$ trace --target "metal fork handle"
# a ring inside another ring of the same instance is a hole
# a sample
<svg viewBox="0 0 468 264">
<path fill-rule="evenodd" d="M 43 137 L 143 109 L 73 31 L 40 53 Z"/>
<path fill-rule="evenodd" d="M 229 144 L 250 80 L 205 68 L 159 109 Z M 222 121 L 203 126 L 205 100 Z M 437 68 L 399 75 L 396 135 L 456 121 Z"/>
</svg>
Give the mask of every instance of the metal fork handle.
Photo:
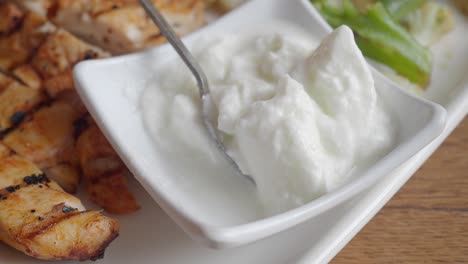
<svg viewBox="0 0 468 264">
<path fill-rule="evenodd" d="M 252 177 L 243 173 L 235 161 L 226 152 L 225 148 L 214 127 L 210 119 L 210 114 L 208 104 L 210 99 L 209 94 L 209 86 L 207 78 L 201 67 L 183 43 L 172 29 L 171 27 L 150 0 L 139 0 L 148 15 L 158 27 L 163 36 L 165 36 L 168 41 L 176 51 L 180 57 L 193 74 L 197 82 L 202 103 L 202 119 L 209 135 L 216 144 L 217 147 L 223 156 L 237 172 L 239 174 L 245 177 L 255 184 L 255 182 Z"/>
<path fill-rule="evenodd" d="M 207 77 L 206 76 L 198 63 L 171 27 L 159 11 L 150 0 L 139 0 L 148 15 L 159 28 L 161 33 L 168 41 L 176 51 L 195 77 L 199 87 L 200 95 L 202 98 L 209 93 Z"/>
</svg>

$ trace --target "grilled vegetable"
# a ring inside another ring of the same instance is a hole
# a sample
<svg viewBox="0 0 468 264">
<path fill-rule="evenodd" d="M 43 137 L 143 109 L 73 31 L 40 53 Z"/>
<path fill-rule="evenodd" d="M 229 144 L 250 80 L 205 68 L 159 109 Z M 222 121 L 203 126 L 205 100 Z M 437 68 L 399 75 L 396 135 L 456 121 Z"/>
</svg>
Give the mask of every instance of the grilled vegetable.
<svg viewBox="0 0 468 264">
<path fill-rule="evenodd" d="M 356 36 L 356 42 L 365 55 L 392 68 L 399 74 L 422 87 L 428 86 L 430 79 L 432 64 L 431 52 L 426 48 L 422 46 L 391 16 L 386 8 L 382 3 L 378 2 L 368 7 L 366 11 L 360 12 L 349 0 L 345 0 L 341 8 L 337 8 L 329 4 L 327 0 L 311 0 L 331 26 L 336 27 L 345 24 L 352 28 Z"/>
<path fill-rule="evenodd" d="M 427 1 L 425 0 L 382 0 L 382 2 L 388 10 L 391 15 L 394 19 L 398 21 L 419 8 L 420 7 Z"/>
<path fill-rule="evenodd" d="M 427 2 L 420 8 L 408 14 L 402 18 L 402 22 L 405 27 L 416 39 L 419 43 L 425 46 L 430 46 L 441 39 L 454 28 L 455 23 L 451 11 L 446 7 L 438 3 L 432 2 Z"/>
</svg>

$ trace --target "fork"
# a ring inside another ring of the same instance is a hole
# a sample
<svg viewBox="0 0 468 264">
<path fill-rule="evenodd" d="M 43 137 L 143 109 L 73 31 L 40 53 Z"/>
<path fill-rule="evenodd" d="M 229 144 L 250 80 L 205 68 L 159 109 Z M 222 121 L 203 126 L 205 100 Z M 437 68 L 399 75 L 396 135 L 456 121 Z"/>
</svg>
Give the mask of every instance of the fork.
<svg viewBox="0 0 468 264">
<path fill-rule="evenodd" d="M 235 170 L 239 174 L 251 180 L 255 185 L 255 182 L 252 177 L 243 173 L 237 164 L 227 153 L 224 145 L 210 119 L 210 112 L 209 101 L 211 98 L 209 95 L 210 92 L 208 79 L 201 67 L 194 57 L 167 22 L 154 4 L 149 0 L 138 0 L 145 10 L 147 14 L 159 29 L 161 33 L 175 50 L 196 79 L 197 84 L 201 100 L 202 114 L 203 123 L 210 137 L 222 155 Z"/>
</svg>

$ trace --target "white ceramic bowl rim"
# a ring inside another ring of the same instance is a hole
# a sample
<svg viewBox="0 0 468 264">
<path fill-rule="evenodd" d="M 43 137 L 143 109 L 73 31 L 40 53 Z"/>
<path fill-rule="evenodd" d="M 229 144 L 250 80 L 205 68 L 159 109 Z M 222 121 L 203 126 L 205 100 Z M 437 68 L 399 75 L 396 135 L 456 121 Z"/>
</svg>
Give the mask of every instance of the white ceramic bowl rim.
<svg viewBox="0 0 468 264">
<path fill-rule="evenodd" d="M 123 63 L 131 57 L 144 57 L 147 52 L 153 52 L 159 49 L 168 49 L 166 44 L 151 50 L 133 54 L 101 60 L 83 62 L 76 66 L 74 72 L 78 91 L 87 107 L 104 133 L 130 169 L 166 212 L 188 233 L 194 238 L 202 241 L 210 246 L 218 248 L 239 245 L 257 240 L 286 229 L 313 217 L 339 204 L 369 187 L 384 175 L 408 159 L 438 136 L 444 128 L 446 112 L 441 106 L 420 98 L 415 97 L 407 92 L 397 88 L 401 93 L 407 95 L 431 109 L 432 113 L 430 120 L 410 140 L 399 145 L 383 158 L 373 165 L 360 176 L 350 181 L 341 187 L 314 200 L 302 206 L 274 216 L 239 225 L 219 227 L 209 226 L 198 221 L 186 213 L 176 204 L 157 186 L 150 186 L 144 175 L 140 175 L 137 162 L 130 157 L 126 157 L 126 152 L 119 142 L 114 139 L 111 127 L 107 127 L 100 117 L 100 110 L 91 96 L 87 74 L 92 67 L 109 63 Z M 205 28 L 189 36 L 185 40 L 193 39 L 211 28 L 216 27 L 219 23 L 236 17 L 257 5 L 280 3 L 284 0 L 253 0 Z M 308 0 L 293 0 L 288 4 L 301 4 L 310 15 L 316 18 L 318 23 L 330 32 L 330 27 L 323 21 Z M 379 72 L 374 72 L 375 76 L 380 76 Z M 394 86 L 388 82 L 387 86 Z"/>
</svg>

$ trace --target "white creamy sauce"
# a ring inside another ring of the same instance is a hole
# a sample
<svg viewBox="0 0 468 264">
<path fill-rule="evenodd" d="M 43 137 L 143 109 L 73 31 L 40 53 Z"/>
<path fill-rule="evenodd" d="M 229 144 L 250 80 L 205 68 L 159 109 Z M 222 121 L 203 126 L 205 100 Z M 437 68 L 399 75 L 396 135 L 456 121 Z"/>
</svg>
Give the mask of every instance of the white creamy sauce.
<svg viewBox="0 0 468 264">
<path fill-rule="evenodd" d="M 275 26 L 267 30 L 243 35 L 224 34 L 196 41 L 192 50 L 208 77 L 213 101 L 213 120 L 222 136 L 228 152 L 245 174 L 251 175 L 256 183 L 258 199 L 266 214 L 275 214 L 304 204 L 343 184 L 353 169 L 371 163 L 386 153 L 392 144 L 394 136 L 394 125 L 378 97 L 370 70 L 356 45 L 350 28 L 341 27 L 324 39 L 317 49 L 317 43 L 300 30 L 290 25 Z M 194 173 L 203 173 L 206 168 L 219 166 L 222 157 L 204 130 L 201 118 L 201 106 L 196 82 L 181 61 L 177 60 L 164 66 L 144 94 L 142 103 L 146 125 L 160 148 L 174 155 L 183 155 L 190 158 Z"/>
</svg>

